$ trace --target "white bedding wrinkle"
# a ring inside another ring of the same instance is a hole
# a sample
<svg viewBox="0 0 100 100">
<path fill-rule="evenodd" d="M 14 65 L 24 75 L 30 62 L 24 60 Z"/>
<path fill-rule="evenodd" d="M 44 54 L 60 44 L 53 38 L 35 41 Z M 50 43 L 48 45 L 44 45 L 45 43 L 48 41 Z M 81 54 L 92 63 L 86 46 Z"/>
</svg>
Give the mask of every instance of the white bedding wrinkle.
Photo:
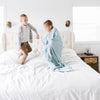
<svg viewBox="0 0 100 100">
<path fill-rule="evenodd" d="M 63 72 L 65 73 L 59 72 L 54 72 L 47 67 L 48 65 L 46 61 L 42 58 L 42 53 L 38 52 L 39 51 L 30 53 L 24 65 L 16 64 L 16 62 L 17 52 L 14 50 L 8 51 L 0 55 L 0 100 L 100 100 L 100 75 L 89 66 L 82 61 L 76 54 L 75 51 L 74 51 L 70 49 L 64 49 L 63 51 L 63 55 L 62 57 L 64 61 L 67 65 L 71 66 L 73 70 L 70 72 Z"/>
</svg>

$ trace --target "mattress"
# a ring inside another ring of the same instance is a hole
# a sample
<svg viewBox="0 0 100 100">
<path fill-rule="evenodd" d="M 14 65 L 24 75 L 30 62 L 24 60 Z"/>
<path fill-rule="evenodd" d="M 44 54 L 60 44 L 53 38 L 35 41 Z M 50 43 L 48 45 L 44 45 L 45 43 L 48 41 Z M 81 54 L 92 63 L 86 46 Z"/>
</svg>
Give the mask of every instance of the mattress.
<svg viewBox="0 0 100 100">
<path fill-rule="evenodd" d="M 55 72 L 49 69 L 48 66 L 47 62 L 43 59 L 42 54 L 43 53 L 39 51 L 35 52 L 32 51 L 29 55 L 24 65 L 16 64 L 17 51 L 15 50 L 11 50 L 4 53 L 0 55 L 0 100 L 100 100 L 100 75 L 95 71 L 88 65 L 83 62 L 76 54 L 74 50 L 70 49 L 65 49 L 64 48 L 62 57 L 64 62 L 69 66 L 71 66 L 73 70 L 70 72 Z"/>
</svg>

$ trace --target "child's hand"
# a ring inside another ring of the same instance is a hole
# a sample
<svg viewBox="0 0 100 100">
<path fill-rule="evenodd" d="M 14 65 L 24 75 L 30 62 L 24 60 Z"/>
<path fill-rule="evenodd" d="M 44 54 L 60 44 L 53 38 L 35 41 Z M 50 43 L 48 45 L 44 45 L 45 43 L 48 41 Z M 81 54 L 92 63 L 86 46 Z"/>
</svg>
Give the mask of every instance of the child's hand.
<svg viewBox="0 0 100 100">
<path fill-rule="evenodd" d="M 38 36 L 37 34 L 36 39 L 39 39 L 39 35 Z"/>
</svg>

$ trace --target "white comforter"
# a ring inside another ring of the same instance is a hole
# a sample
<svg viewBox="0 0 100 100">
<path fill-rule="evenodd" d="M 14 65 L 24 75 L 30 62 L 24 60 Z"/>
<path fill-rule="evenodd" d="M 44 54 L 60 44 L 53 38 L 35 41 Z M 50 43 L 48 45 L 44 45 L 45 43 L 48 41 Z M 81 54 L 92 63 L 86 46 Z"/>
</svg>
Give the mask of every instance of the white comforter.
<svg viewBox="0 0 100 100">
<path fill-rule="evenodd" d="M 48 69 L 47 64 L 42 57 L 42 55 L 37 52 L 38 53 L 30 53 L 28 57 L 25 64 L 23 65 L 16 64 L 15 65 L 16 61 L 17 52 L 14 50 L 3 53 L 0 57 L 0 100 L 100 100 L 100 75 L 92 69 L 79 58 L 74 51 L 70 49 L 66 49 L 63 53 L 63 58 L 67 65 L 69 65 L 72 67 L 73 71 L 69 72 L 63 72 L 65 73 L 57 72 L 53 72 L 52 70 Z"/>
</svg>

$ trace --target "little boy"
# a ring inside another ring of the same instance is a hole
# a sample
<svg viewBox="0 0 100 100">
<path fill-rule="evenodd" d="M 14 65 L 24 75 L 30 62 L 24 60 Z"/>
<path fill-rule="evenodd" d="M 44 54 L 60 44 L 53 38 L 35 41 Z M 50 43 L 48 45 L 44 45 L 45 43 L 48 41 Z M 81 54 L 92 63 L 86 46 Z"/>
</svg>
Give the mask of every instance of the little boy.
<svg viewBox="0 0 100 100">
<path fill-rule="evenodd" d="M 25 61 L 28 55 L 28 53 L 32 51 L 32 49 L 29 44 L 28 42 L 32 42 L 32 29 L 36 34 L 36 38 L 39 39 L 39 35 L 37 31 L 32 25 L 28 23 L 28 19 L 27 15 L 23 14 L 21 15 L 20 16 L 20 21 L 22 25 L 20 26 L 18 34 L 18 47 L 19 45 L 18 52 L 20 49 L 20 53 L 18 55 L 18 61 L 19 59 L 22 55 L 22 58 L 20 62 L 20 64 L 24 64 Z"/>
<path fill-rule="evenodd" d="M 52 70 L 57 71 L 65 72 L 66 71 L 70 71 L 73 69 L 62 62 L 62 57 L 61 59 L 62 55 L 63 43 L 60 35 L 58 30 L 56 29 L 58 28 L 53 27 L 53 24 L 51 20 L 46 20 L 48 21 L 45 21 L 43 25 L 44 25 L 45 30 L 47 31 L 47 35 L 43 38 L 42 42 L 43 42 L 45 48 L 44 52 L 44 56 L 49 63 L 49 66 Z"/>
</svg>

